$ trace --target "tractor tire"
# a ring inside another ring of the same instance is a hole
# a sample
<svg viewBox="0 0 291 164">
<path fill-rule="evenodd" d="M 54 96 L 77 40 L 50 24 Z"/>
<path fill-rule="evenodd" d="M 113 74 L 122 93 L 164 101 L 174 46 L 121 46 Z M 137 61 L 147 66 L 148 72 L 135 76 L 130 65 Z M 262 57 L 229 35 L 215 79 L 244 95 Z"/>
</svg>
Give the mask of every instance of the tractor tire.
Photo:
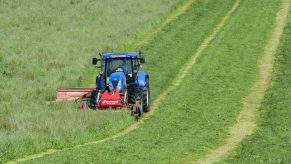
<svg viewBox="0 0 291 164">
<path fill-rule="evenodd" d="M 146 82 L 146 86 L 143 88 L 142 101 L 142 106 L 143 112 L 149 112 L 150 110 L 150 90 L 149 85 L 149 81 L 147 78 Z"/>
<path fill-rule="evenodd" d="M 99 90 L 95 90 L 97 89 L 93 90 L 91 94 L 89 107 L 92 109 L 96 109 L 96 105 L 97 101 L 96 103 L 98 96 Z"/>
</svg>

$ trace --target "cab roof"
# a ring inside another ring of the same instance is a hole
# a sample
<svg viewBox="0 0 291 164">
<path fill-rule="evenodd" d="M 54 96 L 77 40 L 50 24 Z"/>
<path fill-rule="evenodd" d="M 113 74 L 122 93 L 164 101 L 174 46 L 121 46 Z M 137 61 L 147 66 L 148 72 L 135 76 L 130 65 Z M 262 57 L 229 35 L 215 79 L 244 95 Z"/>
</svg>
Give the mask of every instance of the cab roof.
<svg viewBox="0 0 291 164">
<path fill-rule="evenodd" d="M 140 56 L 140 52 L 108 52 L 106 53 L 102 53 L 101 56 L 103 58 L 122 58 L 129 57 L 134 58 L 138 56 L 139 54 Z"/>
</svg>

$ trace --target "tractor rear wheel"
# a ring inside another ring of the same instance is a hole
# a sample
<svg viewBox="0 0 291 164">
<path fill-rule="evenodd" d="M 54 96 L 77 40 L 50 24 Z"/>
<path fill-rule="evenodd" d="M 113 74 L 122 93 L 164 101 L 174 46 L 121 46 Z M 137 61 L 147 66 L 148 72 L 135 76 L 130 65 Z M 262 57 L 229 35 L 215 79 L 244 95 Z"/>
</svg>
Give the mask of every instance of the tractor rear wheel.
<svg viewBox="0 0 291 164">
<path fill-rule="evenodd" d="M 146 83 L 146 85 L 143 89 L 142 103 L 143 111 L 144 112 L 149 112 L 150 110 L 150 90 L 149 85 L 149 81 L 147 78 Z"/>
</svg>

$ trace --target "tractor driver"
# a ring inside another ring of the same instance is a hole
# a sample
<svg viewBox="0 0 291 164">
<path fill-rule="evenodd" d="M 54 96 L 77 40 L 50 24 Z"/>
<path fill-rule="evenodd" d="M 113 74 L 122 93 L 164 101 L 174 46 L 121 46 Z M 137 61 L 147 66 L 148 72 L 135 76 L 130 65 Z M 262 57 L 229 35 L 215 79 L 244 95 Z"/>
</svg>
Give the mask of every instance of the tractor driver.
<svg viewBox="0 0 291 164">
<path fill-rule="evenodd" d="M 122 71 L 126 74 L 131 73 L 131 65 L 130 60 L 122 60 L 121 64 L 117 67 L 116 71 L 118 72 Z"/>
</svg>

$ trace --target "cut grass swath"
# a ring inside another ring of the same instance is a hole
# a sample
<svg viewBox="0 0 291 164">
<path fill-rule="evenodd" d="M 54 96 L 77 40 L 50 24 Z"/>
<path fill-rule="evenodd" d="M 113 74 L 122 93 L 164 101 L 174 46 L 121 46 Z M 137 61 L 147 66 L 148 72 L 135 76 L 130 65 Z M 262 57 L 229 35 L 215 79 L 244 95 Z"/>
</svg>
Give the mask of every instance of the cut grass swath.
<svg viewBox="0 0 291 164">
<path fill-rule="evenodd" d="M 291 97 L 291 71 L 290 66 L 291 56 L 290 52 L 291 52 L 290 42 L 291 38 L 291 22 L 290 11 L 289 14 L 288 23 L 284 31 L 279 48 L 277 51 L 274 66 L 273 77 L 271 82 L 271 86 L 267 91 L 262 104 L 258 111 L 259 116 L 258 127 L 254 134 L 247 137 L 230 156 L 223 160 L 221 163 L 290 163 L 291 159 L 290 155 L 291 153 L 291 131 L 290 127 L 291 121 L 290 117 L 291 113 L 290 107 L 291 105 L 290 101 Z M 286 2 L 284 0 L 285 5 L 290 5 L 290 1 Z"/>
<path fill-rule="evenodd" d="M 274 55 L 278 47 L 281 35 L 286 24 L 287 17 L 289 12 L 289 0 L 284 0 L 282 6 L 277 15 L 275 23 L 275 27 L 265 49 L 264 54 L 260 62 L 259 67 L 260 68 L 258 78 L 252 88 L 250 93 L 244 98 L 244 103 L 241 111 L 238 116 L 237 121 L 230 131 L 230 135 L 227 139 L 225 144 L 215 149 L 205 157 L 197 161 L 197 163 L 212 163 L 217 161 L 229 154 L 246 136 L 252 134 L 252 133 L 256 127 L 257 111 L 264 97 L 266 91 L 270 83 L 272 72 Z"/>
</svg>

